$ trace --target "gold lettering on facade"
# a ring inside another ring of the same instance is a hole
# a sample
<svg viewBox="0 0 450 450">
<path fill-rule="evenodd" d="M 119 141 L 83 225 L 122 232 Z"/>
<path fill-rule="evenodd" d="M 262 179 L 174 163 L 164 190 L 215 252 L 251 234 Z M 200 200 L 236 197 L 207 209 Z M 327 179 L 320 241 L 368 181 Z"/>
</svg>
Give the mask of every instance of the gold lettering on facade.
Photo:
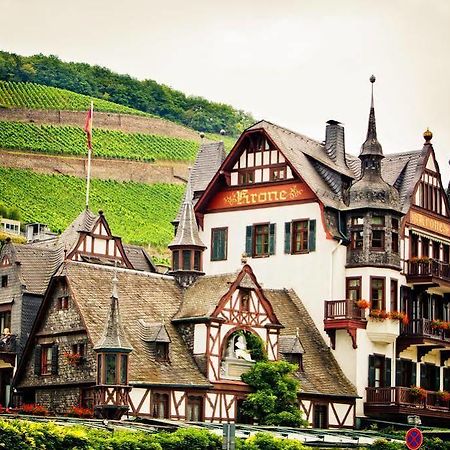
<svg viewBox="0 0 450 450">
<path fill-rule="evenodd" d="M 283 189 L 263 190 L 257 189 L 257 192 L 253 189 L 245 189 L 237 190 L 223 197 L 225 204 L 232 207 L 238 206 L 263 204 L 267 203 L 283 201 L 289 201 L 298 199 L 302 197 L 305 191 L 300 187 L 294 186 L 287 189 Z"/>
<path fill-rule="evenodd" d="M 437 219 L 432 218 L 414 211 L 411 211 L 410 216 L 410 222 L 423 228 L 443 235 L 450 236 L 450 224 Z"/>
</svg>

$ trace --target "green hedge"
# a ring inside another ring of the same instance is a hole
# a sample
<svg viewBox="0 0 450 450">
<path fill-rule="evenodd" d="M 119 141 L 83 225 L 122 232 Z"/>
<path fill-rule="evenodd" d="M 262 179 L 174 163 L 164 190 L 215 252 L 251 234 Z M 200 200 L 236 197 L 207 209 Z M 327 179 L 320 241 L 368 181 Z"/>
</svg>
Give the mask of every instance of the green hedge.
<svg viewBox="0 0 450 450">
<path fill-rule="evenodd" d="M 190 428 L 180 429 L 172 433 L 163 433 L 153 434 L 137 431 L 116 430 L 112 432 L 76 425 L 60 426 L 51 422 L 45 423 L 37 423 L 20 420 L 0 420 L 0 448 L 11 450 L 147 450 L 222 450 L 222 438 L 205 430 Z M 238 439 L 236 443 L 237 450 L 301 450 L 305 448 L 298 441 L 276 438 L 266 433 L 259 433 L 245 440 Z"/>
</svg>

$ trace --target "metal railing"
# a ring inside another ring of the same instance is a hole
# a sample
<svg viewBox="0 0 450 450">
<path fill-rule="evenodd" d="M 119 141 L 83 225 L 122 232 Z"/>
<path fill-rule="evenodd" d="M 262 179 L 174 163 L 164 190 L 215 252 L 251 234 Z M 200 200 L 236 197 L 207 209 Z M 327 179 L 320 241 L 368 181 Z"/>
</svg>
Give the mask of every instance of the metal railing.
<svg viewBox="0 0 450 450">
<path fill-rule="evenodd" d="M 438 339 L 446 341 L 450 341 L 450 329 L 442 329 L 435 325 L 435 324 L 439 322 L 431 319 L 420 318 L 418 319 L 410 319 L 408 324 L 401 324 L 401 335 L 417 335 L 426 337 L 434 339 Z"/>
</svg>

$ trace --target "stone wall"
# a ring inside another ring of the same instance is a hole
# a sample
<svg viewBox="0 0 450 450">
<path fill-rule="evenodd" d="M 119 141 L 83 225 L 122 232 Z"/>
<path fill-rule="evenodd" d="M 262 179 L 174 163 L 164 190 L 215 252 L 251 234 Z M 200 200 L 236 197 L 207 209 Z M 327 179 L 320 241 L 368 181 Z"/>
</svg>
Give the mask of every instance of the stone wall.
<svg viewBox="0 0 450 450">
<path fill-rule="evenodd" d="M 144 183 L 170 183 L 179 184 L 183 183 L 187 180 L 189 163 L 149 163 L 134 161 L 94 158 L 91 168 L 92 178 L 117 180 L 118 181 L 132 181 Z M 0 166 L 5 167 L 28 169 L 41 173 L 70 175 L 85 178 L 86 176 L 87 163 L 86 158 L 52 156 L 48 156 L 40 154 L 17 153 L 12 151 L 0 150 Z"/>
<path fill-rule="evenodd" d="M 192 140 L 200 142 L 199 134 L 196 131 L 169 121 L 158 118 L 111 113 L 100 112 L 94 111 L 94 127 L 118 130 L 125 132 L 135 132 L 160 135 Z M 86 111 L 74 111 L 23 109 L 0 109 L 0 121 L 16 121 L 42 124 L 71 125 L 84 127 L 86 118 Z"/>
<path fill-rule="evenodd" d="M 47 314 L 37 331 L 37 344 L 42 345 L 58 345 L 58 367 L 57 374 L 47 375 L 36 375 L 34 370 L 35 362 L 34 354 L 36 345 L 33 345 L 33 351 L 29 353 L 23 378 L 18 387 L 41 387 L 67 384 L 94 383 L 96 376 L 96 360 L 92 345 L 89 341 L 82 319 L 73 299 L 69 296 L 69 305 L 67 309 L 58 309 L 58 298 L 67 295 L 67 286 L 61 280 L 52 292 L 52 297 L 47 308 Z M 86 347 L 85 352 L 86 356 L 84 361 L 77 365 L 70 364 L 64 353 L 72 353 L 72 345 L 84 343 Z"/>
<path fill-rule="evenodd" d="M 35 398 L 36 403 L 47 408 L 50 412 L 63 415 L 73 406 L 79 406 L 81 399 L 81 392 L 79 387 L 59 387 L 61 388 L 41 389 L 36 389 Z"/>
</svg>

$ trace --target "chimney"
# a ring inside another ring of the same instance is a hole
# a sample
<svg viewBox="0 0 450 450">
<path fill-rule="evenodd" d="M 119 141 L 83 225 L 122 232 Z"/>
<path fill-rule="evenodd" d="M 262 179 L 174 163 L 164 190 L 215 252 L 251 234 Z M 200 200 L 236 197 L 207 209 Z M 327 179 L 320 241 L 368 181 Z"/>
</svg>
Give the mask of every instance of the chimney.
<svg viewBox="0 0 450 450">
<path fill-rule="evenodd" d="M 345 158 L 345 150 L 344 129 L 340 122 L 333 120 L 327 121 L 325 143 L 325 149 L 329 157 L 338 165 L 342 167 L 347 166 Z"/>
</svg>

